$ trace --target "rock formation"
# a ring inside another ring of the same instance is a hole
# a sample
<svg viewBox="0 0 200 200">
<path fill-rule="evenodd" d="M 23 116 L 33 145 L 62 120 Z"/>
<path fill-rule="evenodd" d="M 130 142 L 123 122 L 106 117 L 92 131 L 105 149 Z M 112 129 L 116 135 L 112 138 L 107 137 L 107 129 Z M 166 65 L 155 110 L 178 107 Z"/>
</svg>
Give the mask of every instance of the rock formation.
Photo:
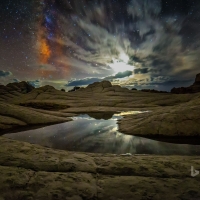
<svg viewBox="0 0 200 200">
<path fill-rule="evenodd" d="M 31 200 L 35 199 L 40 200 L 64 200 L 118 200 L 148 200 L 153 199 L 157 200 L 161 199 L 166 200 L 170 199 L 174 200 L 187 199 L 196 200 L 200 198 L 199 184 L 200 176 L 193 178 L 190 174 L 190 166 L 199 166 L 200 161 L 199 156 L 165 156 L 133 155 L 127 156 L 108 154 L 99 154 L 72 152 L 57 150 L 46 148 L 40 146 L 12 140 L 0 137 L 0 168 L 1 172 L 0 185 L 0 199 L 9 200 Z"/>
<path fill-rule="evenodd" d="M 80 87 L 75 86 L 74 88 L 68 91 L 68 92 L 72 92 L 76 91 L 80 89 Z"/>
<path fill-rule="evenodd" d="M 34 87 L 27 82 L 23 81 L 22 82 L 16 83 L 10 83 L 5 86 L 9 88 L 10 88 L 16 91 L 18 91 L 23 94 L 25 94 L 32 91 L 34 88 Z"/>
<path fill-rule="evenodd" d="M 24 126 L 37 125 L 38 122 L 43 123 L 45 125 L 55 123 L 61 123 L 65 120 L 67 116 L 75 115 L 78 113 L 91 113 L 108 112 L 115 113 L 119 111 L 153 111 L 151 112 L 125 116 L 119 123 L 119 130 L 123 133 L 148 137 L 175 137 L 200 137 L 200 121 L 198 111 L 200 108 L 200 95 L 198 94 L 177 95 L 170 93 L 156 93 L 131 90 L 116 85 L 112 85 L 109 81 L 103 81 L 101 82 L 97 82 L 73 92 L 64 92 L 57 90 L 51 86 L 47 86 L 36 88 L 30 92 L 25 94 L 12 90 L 12 94 L 8 92 L 4 95 L 0 95 L 1 104 L 0 105 L 0 126 L 4 130 Z M 194 85 L 199 85 L 199 75 L 197 77 Z M 3 88 L 10 89 L 7 86 L 3 86 Z M 57 116 L 56 118 L 52 117 L 53 115 Z M 44 113 L 45 115 L 39 114 Z"/>
<path fill-rule="evenodd" d="M 105 81 L 105 80 L 101 82 L 96 82 L 87 86 L 84 90 L 80 90 L 83 91 L 97 93 L 102 93 L 113 92 L 111 93 L 116 92 L 130 92 L 132 91 L 126 88 L 122 88 L 121 86 L 117 85 L 112 85 L 109 81 Z"/>
<path fill-rule="evenodd" d="M 200 92 L 200 73 L 196 75 L 196 77 L 195 81 L 192 86 L 187 87 L 173 88 L 171 91 L 171 93 L 178 94 L 195 93 Z"/>
<path fill-rule="evenodd" d="M 137 91 L 137 89 L 135 88 L 130 89 L 133 90 Z"/>
<path fill-rule="evenodd" d="M 166 91 L 160 91 L 153 89 L 143 89 L 140 91 L 144 92 L 157 93 L 169 93 Z"/>
<path fill-rule="evenodd" d="M 22 82 L 16 83 L 10 83 L 5 86 L 4 85 L 0 85 L 0 100 L 6 100 L 14 97 L 15 96 L 19 96 L 21 94 L 26 94 L 32 91 L 33 89 L 34 91 L 34 87 L 27 82 L 23 81 Z"/>
</svg>

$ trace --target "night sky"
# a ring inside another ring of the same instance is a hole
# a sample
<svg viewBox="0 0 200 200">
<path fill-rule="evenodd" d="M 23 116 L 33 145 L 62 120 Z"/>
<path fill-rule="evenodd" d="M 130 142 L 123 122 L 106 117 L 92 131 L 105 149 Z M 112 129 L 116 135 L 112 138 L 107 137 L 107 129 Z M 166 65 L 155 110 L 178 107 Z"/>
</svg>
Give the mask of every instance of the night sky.
<svg viewBox="0 0 200 200">
<path fill-rule="evenodd" d="M 67 0 L 31 0 L 27 1 L 23 0 L 7 0 L 0 3 L 0 84 L 6 84 L 10 82 L 28 81 L 36 87 L 47 85 L 51 85 L 59 89 L 63 88 L 66 89 L 76 86 L 82 86 L 87 85 L 96 81 L 108 80 L 115 84 L 128 87 L 145 88 L 154 88 L 160 90 L 169 90 L 175 86 L 188 86 L 194 82 L 195 75 L 200 72 L 200 0 L 182 0 Z"/>
</svg>

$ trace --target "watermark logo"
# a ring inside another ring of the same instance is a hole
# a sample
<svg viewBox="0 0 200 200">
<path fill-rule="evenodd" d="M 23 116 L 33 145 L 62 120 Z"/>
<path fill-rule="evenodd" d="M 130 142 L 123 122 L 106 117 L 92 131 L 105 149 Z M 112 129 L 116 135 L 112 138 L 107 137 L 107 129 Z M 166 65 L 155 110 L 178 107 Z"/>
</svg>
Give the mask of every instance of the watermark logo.
<svg viewBox="0 0 200 200">
<path fill-rule="evenodd" d="M 195 176 L 199 175 L 199 171 L 194 169 L 193 165 L 192 167 L 191 165 L 191 176 L 193 177 L 197 177 Z"/>
</svg>

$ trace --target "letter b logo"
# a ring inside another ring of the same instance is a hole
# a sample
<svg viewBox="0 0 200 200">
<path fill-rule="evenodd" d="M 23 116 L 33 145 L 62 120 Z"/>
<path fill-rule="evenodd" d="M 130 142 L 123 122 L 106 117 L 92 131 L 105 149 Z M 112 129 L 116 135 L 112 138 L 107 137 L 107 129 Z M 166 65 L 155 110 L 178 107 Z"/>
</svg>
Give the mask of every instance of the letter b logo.
<svg viewBox="0 0 200 200">
<path fill-rule="evenodd" d="M 193 177 L 197 177 L 195 176 L 199 175 L 199 171 L 194 169 L 193 165 L 192 167 L 191 165 L 191 176 Z"/>
</svg>

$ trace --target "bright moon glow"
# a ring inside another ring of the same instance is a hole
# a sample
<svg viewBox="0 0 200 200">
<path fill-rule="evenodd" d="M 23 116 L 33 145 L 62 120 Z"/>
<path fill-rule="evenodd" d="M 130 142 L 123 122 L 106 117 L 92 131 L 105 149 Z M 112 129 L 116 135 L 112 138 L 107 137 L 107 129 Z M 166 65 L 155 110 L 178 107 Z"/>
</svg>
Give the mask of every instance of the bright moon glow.
<svg viewBox="0 0 200 200">
<path fill-rule="evenodd" d="M 108 65 L 116 72 L 114 73 L 117 73 L 127 71 L 133 71 L 134 67 L 134 66 L 129 65 L 123 62 L 122 62 L 118 61 L 120 62 L 115 62 L 111 64 Z"/>
<path fill-rule="evenodd" d="M 113 63 L 108 65 L 116 72 L 114 73 L 117 73 L 127 71 L 132 71 L 134 70 L 134 66 L 130 66 L 132 65 L 127 64 L 129 60 L 129 58 L 126 54 L 122 53 L 123 54 L 120 54 L 119 60 L 113 59 Z"/>
</svg>

